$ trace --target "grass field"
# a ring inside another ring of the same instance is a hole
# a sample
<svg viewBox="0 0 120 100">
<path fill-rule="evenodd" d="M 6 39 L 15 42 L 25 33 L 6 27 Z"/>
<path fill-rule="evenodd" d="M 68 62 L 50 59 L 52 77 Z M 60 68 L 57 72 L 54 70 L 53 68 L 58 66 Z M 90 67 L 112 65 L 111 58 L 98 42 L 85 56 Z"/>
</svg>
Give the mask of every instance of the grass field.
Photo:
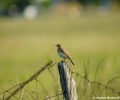
<svg viewBox="0 0 120 100">
<path fill-rule="evenodd" d="M 58 57 L 56 50 L 55 44 L 60 43 L 69 51 L 73 58 L 76 65 L 75 67 L 71 67 L 71 70 L 77 72 L 81 75 L 84 76 L 83 66 L 85 62 L 88 58 L 90 63 L 89 66 L 89 74 L 88 79 L 93 80 L 96 68 L 101 59 L 104 59 L 96 77 L 96 81 L 105 84 L 115 75 L 120 75 L 120 13 L 114 12 L 115 13 L 110 13 L 108 17 L 103 18 L 96 15 L 85 15 L 79 18 L 80 19 L 73 20 L 66 16 L 61 15 L 59 16 L 47 16 L 49 17 L 44 16 L 37 19 L 33 21 L 29 21 L 25 19 L 20 18 L 16 19 L 10 18 L 0 18 L 0 93 L 9 88 L 17 84 L 18 79 L 19 83 L 23 82 L 50 60 L 53 60 L 53 62 L 58 62 L 62 59 Z M 45 88 L 49 93 L 54 92 L 53 85 L 53 81 L 52 77 L 48 71 L 46 71 L 40 75 L 39 80 L 43 83 Z M 109 85 L 117 91 L 118 91 L 120 87 L 120 80 L 119 80 Z M 55 75 L 57 72 L 57 65 L 52 70 Z M 30 86 L 31 91 L 33 91 L 35 87 L 34 83 Z M 59 81 L 59 77 L 55 78 Z M 68 60 L 66 61 L 70 64 Z"/>
</svg>

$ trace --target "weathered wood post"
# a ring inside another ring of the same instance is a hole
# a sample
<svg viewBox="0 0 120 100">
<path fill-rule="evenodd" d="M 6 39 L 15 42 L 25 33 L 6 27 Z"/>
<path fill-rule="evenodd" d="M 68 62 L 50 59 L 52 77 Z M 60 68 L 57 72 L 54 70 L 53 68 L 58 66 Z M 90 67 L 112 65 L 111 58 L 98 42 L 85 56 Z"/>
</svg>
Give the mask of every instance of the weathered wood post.
<svg viewBox="0 0 120 100">
<path fill-rule="evenodd" d="M 65 61 L 61 61 L 58 63 L 58 67 L 60 78 L 61 86 L 63 94 L 63 98 L 66 100 L 77 100 L 76 87 L 76 85 L 74 79 L 72 78 L 70 69 L 68 65 Z"/>
</svg>

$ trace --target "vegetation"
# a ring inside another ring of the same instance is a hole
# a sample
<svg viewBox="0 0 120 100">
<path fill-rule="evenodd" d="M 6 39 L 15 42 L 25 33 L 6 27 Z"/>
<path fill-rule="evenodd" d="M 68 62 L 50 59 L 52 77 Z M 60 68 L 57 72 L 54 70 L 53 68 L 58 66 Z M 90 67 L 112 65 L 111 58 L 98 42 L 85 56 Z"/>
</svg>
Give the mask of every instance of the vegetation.
<svg viewBox="0 0 120 100">
<path fill-rule="evenodd" d="M 28 79 L 29 77 L 39 69 L 47 62 L 52 59 L 54 63 L 62 60 L 58 56 L 56 50 L 55 44 L 60 43 L 69 51 L 73 58 L 76 65 L 75 68 L 71 66 L 71 70 L 78 73 L 82 76 L 86 75 L 84 70 L 87 69 L 87 78 L 92 81 L 96 81 L 109 86 L 113 88 L 117 91 L 119 91 L 120 85 L 119 86 L 120 81 L 116 80 L 114 83 L 111 78 L 115 78 L 120 75 L 120 27 L 120 13 L 115 12 L 109 14 L 109 16 L 103 18 L 96 15 L 89 14 L 82 16 L 78 19 L 75 20 L 71 19 L 67 16 L 60 15 L 48 16 L 50 17 L 43 16 L 33 21 L 29 21 L 25 19 L 20 18 L 16 19 L 8 18 L 0 18 L 0 70 L 0 93 L 9 88 Z M 49 74 L 47 70 L 39 76 L 39 80 L 41 81 L 45 88 L 50 94 L 54 92 L 53 78 L 50 73 Z M 57 76 L 58 72 L 57 66 L 55 66 L 51 69 L 55 77 L 55 81 L 59 81 L 59 76 Z M 34 92 L 35 86 L 36 86 L 34 81 L 30 86 L 30 90 Z M 89 58 L 89 67 L 83 67 Z M 103 60 L 99 67 L 98 65 L 103 58 Z M 42 91 L 43 90 L 39 90 L 41 95 Z M 67 61 L 70 66 L 70 63 L 67 59 Z"/>
</svg>

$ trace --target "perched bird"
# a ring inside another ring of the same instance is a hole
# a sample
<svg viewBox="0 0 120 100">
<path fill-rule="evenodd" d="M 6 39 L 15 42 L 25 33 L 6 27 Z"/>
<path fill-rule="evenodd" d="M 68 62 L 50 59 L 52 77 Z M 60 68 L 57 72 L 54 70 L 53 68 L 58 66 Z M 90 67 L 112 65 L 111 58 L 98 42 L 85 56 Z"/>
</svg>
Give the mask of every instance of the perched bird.
<svg viewBox="0 0 120 100">
<path fill-rule="evenodd" d="M 66 49 L 63 48 L 61 44 L 58 44 L 54 46 L 57 46 L 57 50 L 58 54 L 62 59 L 63 57 L 65 61 L 66 57 L 68 59 L 71 61 L 72 65 L 75 65 L 72 58 Z"/>
</svg>

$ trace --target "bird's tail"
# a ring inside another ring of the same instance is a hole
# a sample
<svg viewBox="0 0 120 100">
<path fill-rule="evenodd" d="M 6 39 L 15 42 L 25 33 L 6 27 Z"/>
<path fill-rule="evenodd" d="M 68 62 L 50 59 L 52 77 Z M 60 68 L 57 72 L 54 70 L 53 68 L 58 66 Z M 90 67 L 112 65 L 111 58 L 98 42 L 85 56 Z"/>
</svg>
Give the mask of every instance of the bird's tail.
<svg viewBox="0 0 120 100">
<path fill-rule="evenodd" d="M 70 59 L 71 62 L 73 66 L 75 65 L 73 61 L 73 59 Z"/>
</svg>

